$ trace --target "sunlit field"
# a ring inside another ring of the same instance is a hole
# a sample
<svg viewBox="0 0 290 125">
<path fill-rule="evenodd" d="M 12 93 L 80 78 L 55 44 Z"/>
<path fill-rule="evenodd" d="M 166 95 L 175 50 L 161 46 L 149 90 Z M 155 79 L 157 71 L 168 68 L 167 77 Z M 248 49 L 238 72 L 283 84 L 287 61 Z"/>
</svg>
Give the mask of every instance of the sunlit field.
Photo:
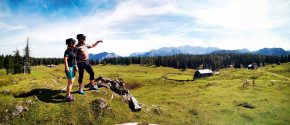
<svg viewBox="0 0 290 125">
<path fill-rule="evenodd" d="M 127 104 L 117 94 L 111 99 L 112 91 L 106 88 L 101 88 L 97 91 L 92 91 L 85 89 L 86 95 L 81 95 L 74 92 L 75 101 L 67 103 L 64 97 L 66 93 L 62 89 L 66 87 L 66 78 L 63 65 L 59 65 L 54 68 L 50 68 L 43 66 L 33 67 L 30 75 L 24 74 L 10 75 L 6 75 L 4 70 L 0 70 L 0 123 L 3 124 L 115 124 L 133 122 L 156 124 L 218 124 L 222 125 L 227 124 L 289 124 L 290 122 L 290 63 L 278 65 L 270 65 L 256 70 L 240 69 L 221 69 L 219 75 L 193 80 L 191 75 L 169 75 L 170 79 L 185 80 L 192 79 L 189 81 L 181 81 L 169 80 L 164 78 L 164 74 L 193 74 L 195 70 L 191 69 L 182 70 L 164 67 L 145 66 L 135 65 L 124 66 L 118 65 L 101 65 L 93 66 L 95 73 L 95 77 L 102 76 L 113 79 L 120 78 L 124 81 L 131 94 L 135 96 L 142 108 L 141 112 L 131 112 Z M 94 101 L 101 98 L 105 99 L 110 108 L 100 111 L 96 110 Z M 249 83 L 246 89 L 241 87 L 248 77 Z M 24 108 L 22 112 L 17 112 L 17 105 Z M 77 91 L 77 82 L 74 83 L 73 92 Z M 88 74 L 85 74 L 84 79 L 88 84 Z M 256 78 L 254 85 L 252 78 Z"/>
</svg>

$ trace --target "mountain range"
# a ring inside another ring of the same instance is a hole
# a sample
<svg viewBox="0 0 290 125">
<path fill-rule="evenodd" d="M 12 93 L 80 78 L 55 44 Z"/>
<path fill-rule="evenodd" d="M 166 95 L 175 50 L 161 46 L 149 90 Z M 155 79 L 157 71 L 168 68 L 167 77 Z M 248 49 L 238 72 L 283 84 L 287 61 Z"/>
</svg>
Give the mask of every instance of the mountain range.
<svg viewBox="0 0 290 125">
<path fill-rule="evenodd" d="M 92 60 L 102 60 L 107 58 L 111 58 L 120 57 L 122 56 L 116 55 L 115 53 L 101 52 L 103 53 L 93 54 L 89 54 L 89 58 Z"/>
<path fill-rule="evenodd" d="M 148 52 L 134 53 L 133 53 L 129 56 L 133 57 L 138 56 L 147 56 L 151 57 L 156 56 L 167 56 L 179 54 L 192 54 L 197 55 L 204 54 L 208 54 L 215 51 L 220 50 L 219 48 L 211 47 L 194 47 L 187 45 L 186 46 L 172 47 L 163 47 L 159 49 L 156 50 L 154 49 Z"/>
<path fill-rule="evenodd" d="M 279 48 L 262 48 L 264 49 L 260 49 L 256 51 L 250 51 L 246 49 L 236 50 L 220 50 L 210 53 L 213 54 L 220 54 L 235 53 L 239 54 L 244 53 L 250 53 L 254 54 L 267 55 L 277 56 L 284 55 L 290 55 L 290 52 L 288 51 L 283 50 L 285 49 Z"/>
<path fill-rule="evenodd" d="M 249 50 L 245 48 L 246 49 L 229 50 L 221 49 L 214 47 L 194 47 L 187 45 L 186 46 L 172 47 L 164 47 L 156 50 L 152 50 L 148 52 L 134 53 L 133 52 L 130 56 L 132 57 L 137 56 L 167 56 L 179 54 L 191 54 L 195 55 L 206 54 L 223 54 L 234 53 L 238 54 L 247 53 L 257 54 L 266 55 L 273 55 L 277 56 L 282 55 L 288 55 L 290 54 L 289 50 L 287 51 L 281 48 L 266 48 L 260 49 L 256 51 L 249 51 Z"/>
<path fill-rule="evenodd" d="M 223 54 L 234 53 L 239 54 L 248 53 L 266 55 L 272 55 L 276 56 L 283 55 L 290 55 L 290 50 L 287 51 L 281 48 L 266 48 L 260 49 L 256 51 L 250 51 L 247 49 L 228 50 L 216 48 L 217 47 L 195 47 L 187 45 L 186 46 L 172 47 L 163 47 L 158 49 L 154 49 L 147 52 L 143 52 L 133 53 L 128 57 L 142 57 L 147 56 L 151 57 L 158 56 L 167 56 L 179 54 L 190 54 L 194 55 L 209 54 Z M 93 60 L 102 60 L 106 58 L 122 57 L 114 53 L 101 52 L 103 53 L 93 54 L 89 54 L 89 58 Z"/>
</svg>

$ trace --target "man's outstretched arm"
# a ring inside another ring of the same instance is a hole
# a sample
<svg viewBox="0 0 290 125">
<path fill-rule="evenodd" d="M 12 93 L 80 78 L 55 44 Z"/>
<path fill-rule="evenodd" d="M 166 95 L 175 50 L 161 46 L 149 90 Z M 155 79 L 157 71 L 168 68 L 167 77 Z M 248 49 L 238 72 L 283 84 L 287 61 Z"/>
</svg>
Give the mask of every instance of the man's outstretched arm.
<svg viewBox="0 0 290 125">
<path fill-rule="evenodd" d="M 97 46 L 98 44 L 104 42 L 101 40 L 99 40 L 87 48 L 93 48 Z"/>
</svg>

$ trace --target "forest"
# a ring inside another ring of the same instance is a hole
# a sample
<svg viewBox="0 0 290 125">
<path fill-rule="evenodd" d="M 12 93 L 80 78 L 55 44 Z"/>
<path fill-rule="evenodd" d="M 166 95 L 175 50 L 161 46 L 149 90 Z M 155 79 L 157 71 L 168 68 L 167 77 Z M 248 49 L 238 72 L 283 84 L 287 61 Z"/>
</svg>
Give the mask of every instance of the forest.
<svg viewBox="0 0 290 125">
<path fill-rule="evenodd" d="M 231 67 L 236 68 L 246 68 L 250 64 L 254 64 L 258 67 L 263 67 L 268 64 L 277 64 L 290 62 L 290 55 L 278 56 L 263 55 L 253 54 L 237 54 L 231 53 L 233 54 L 216 54 L 196 55 L 182 54 L 170 56 L 145 57 L 123 57 L 109 58 L 102 60 L 90 60 L 92 65 L 102 64 L 123 65 L 137 64 L 150 66 L 154 66 L 161 67 L 159 66 L 167 67 L 171 67 L 179 69 L 188 69 L 186 68 L 195 69 L 199 68 L 205 69 L 205 68 L 214 70 L 218 70 L 223 68 L 227 68 Z M 54 65 L 63 64 L 63 58 L 39 58 L 29 57 L 29 61 L 26 56 L 20 56 L 19 52 L 20 51 L 16 50 L 14 55 L 0 55 L 0 69 L 6 68 L 7 74 L 12 74 L 23 73 L 24 64 L 28 61 L 29 66 L 49 65 L 53 64 Z"/>
<path fill-rule="evenodd" d="M 259 55 L 255 54 L 237 54 L 231 53 L 233 54 L 216 54 L 198 55 L 194 55 L 182 54 L 170 56 L 145 57 L 125 57 L 109 58 L 102 61 L 100 63 L 104 64 L 123 65 L 138 64 L 143 65 L 147 65 L 149 66 L 154 65 L 158 67 L 160 66 L 167 67 L 171 67 L 179 69 L 185 69 L 189 68 L 191 69 L 204 68 L 208 68 L 214 70 L 230 67 L 231 65 L 235 68 L 245 68 L 250 64 L 254 64 L 258 66 L 259 67 L 264 66 L 267 64 L 278 64 L 283 63 L 290 62 L 290 55 L 282 56 Z M 98 63 L 98 61 L 93 61 L 93 64 Z"/>
</svg>

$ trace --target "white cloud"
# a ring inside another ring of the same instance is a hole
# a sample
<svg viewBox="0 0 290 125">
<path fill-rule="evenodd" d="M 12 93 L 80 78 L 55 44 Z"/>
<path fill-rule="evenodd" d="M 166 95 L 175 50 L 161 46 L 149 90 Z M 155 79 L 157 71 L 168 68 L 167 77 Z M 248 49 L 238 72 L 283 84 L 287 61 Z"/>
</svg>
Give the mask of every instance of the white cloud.
<svg viewBox="0 0 290 125">
<path fill-rule="evenodd" d="M 21 23 L 14 25 L 0 21 L 0 29 L 10 29 L 18 32 L 14 32 L 9 35 L 2 36 L 0 45 L 1 49 L 1 53 L 10 53 L 11 46 L 23 44 L 28 36 L 30 38 L 32 51 L 32 55 L 38 57 L 62 57 L 65 47 L 64 40 L 70 37 L 75 38 L 76 34 L 81 33 L 86 34 L 88 43 L 92 43 L 99 38 L 105 41 L 95 48 L 89 51 L 93 53 L 104 52 L 102 51 L 113 52 L 125 56 L 133 52 L 140 52 L 163 47 L 187 45 L 209 47 L 207 46 L 229 49 L 233 49 L 248 48 L 252 50 L 258 49 L 264 47 L 282 47 L 286 49 L 290 49 L 289 39 L 279 35 L 279 32 L 273 31 L 274 28 L 289 26 L 289 18 L 284 15 L 290 13 L 287 7 L 290 8 L 290 4 L 283 5 L 284 2 L 279 3 L 275 9 L 272 5 L 274 1 L 260 0 L 250 1 L 234 0 L 212 1 L 206 2 L 184 1 L 155 1 L 151 0 L 147 1 L 139 1 L 133 0 L 120 2 L 116 8 L 82 17 L 56 21 L 44 21 L 41 16 L 35 16 L 20 21 L 25 22 L 29 22 L 28 20 L 33 19 L 34 25 Z M 187 17 L 187 19 L 174 19 L 179 21 L 180 25 L 169 19 L 162 19 L 164 15 L 177 15 Z M 127 27 L 122 26 L 128 24 L 134 24 L 135 28 Z M 148 24 L 142 24 L 146 19 Z M 9 41 L 9 43 L 4 43 L 1 41 Z M 203 34 L 197 37 L 197 33 Z"/>
<path fill-rule="evenodd" d="M 10 25 L 4 22 L 0 22 L 0 30 L 5 30 L 9 31 L 18 30 L 23 30 L 27 29 L 27 27 L 22 25 Z"/>
<path fill-rule="evenodd" d="M 228 28 L 235 31 L 254 31 L 265 30 L 269 28 L 270 28 L 270 23 L 268 19 L 267 18 L 267 10 L 268 4 L 266 0 L 257 0 L 249 2 L 244 0 L 232 0 L 234 1 L 229 1 L 224 3 L 224 5 L 220 5 L 215 7 L 211 7 L 196 11 L 198 12 L 194 15 L 201 20 L 200 22 L 205 25 L 215 25 L 223 27 Z"/>
</svg>

